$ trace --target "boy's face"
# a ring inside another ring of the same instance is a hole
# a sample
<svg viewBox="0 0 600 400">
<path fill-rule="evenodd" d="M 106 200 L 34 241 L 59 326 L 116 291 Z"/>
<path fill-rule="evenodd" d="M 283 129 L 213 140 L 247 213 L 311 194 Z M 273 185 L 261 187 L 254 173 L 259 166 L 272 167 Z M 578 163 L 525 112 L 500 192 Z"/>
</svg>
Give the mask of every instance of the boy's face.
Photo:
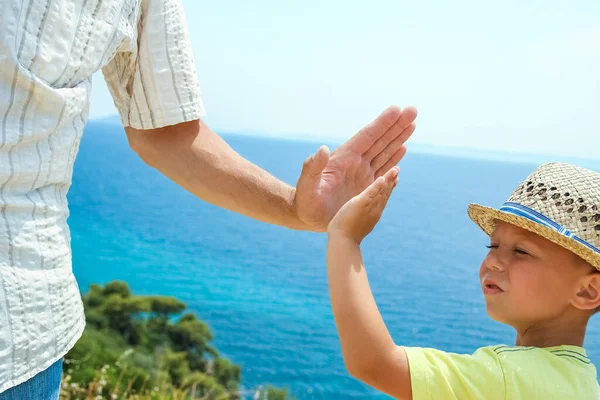
<svg viewBox="0 0 600 400">
<path fill-rule="evenodd" d="M 491 318 L 519 329 L 529 327 L 534 324 L 549 322 L 573 309 L 573 302 L 581 288 L 585 278 L 592 273 L 591 266 L 576 257 L 573 253 L 533 233 L 507 223 L 499 222 L 490 239 L 490 250 L 480 268 L 480 278 L 488 312 Z"/>
</svg>

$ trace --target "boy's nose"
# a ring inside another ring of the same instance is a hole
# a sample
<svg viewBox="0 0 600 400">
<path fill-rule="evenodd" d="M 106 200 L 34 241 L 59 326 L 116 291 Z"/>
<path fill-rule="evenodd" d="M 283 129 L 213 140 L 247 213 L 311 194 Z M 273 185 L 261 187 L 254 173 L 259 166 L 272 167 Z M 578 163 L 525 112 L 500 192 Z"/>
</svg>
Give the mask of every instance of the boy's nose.
<svg viewBox="0 0 600 400">
<path fill-rule="evenodd" d="M 505 266 L 504 262 L 498 255 L 498 251 L 497 251 L 487 255 L 484 261 L 484 265 L 490 270 L 500 271 L 504 271 L 505 270 Z"/>
</svg>

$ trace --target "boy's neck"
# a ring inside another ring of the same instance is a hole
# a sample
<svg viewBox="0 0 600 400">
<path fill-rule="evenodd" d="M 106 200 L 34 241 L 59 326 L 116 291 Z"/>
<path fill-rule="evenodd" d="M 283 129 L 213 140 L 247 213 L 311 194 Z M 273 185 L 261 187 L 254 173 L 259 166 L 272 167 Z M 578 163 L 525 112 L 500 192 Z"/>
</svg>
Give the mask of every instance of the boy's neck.
<svg viewBox="0 0 600 400">
<path fill-rule="evenodd" d="M 516 346 L 551 347 L 563 345 L 569 345 L 583 347 L 584 339 L 587 325 L 587 321 L 574 321 L 556 321 L 538 325 L 534 325 L 522 330 L 517 329 Z"/>
</svg>

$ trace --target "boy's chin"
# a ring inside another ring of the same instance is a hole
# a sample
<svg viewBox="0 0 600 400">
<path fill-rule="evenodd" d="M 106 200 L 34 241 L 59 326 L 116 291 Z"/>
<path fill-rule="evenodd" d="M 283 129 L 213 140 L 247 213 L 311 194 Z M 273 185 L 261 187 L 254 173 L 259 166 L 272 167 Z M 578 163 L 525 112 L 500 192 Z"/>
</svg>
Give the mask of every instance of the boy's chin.
<svg viewBox="0 0 600 400">
<path fill-rule="evenodd" d="M 489 303 L 486 308 L 487 315 L 493 320 L 500 323 L 511 326 L 513 326 L 513 320 L 506 312 L 502 312 L 502 310 L 499 310 L 494 307 L 490 307 Z"/>
</svg>

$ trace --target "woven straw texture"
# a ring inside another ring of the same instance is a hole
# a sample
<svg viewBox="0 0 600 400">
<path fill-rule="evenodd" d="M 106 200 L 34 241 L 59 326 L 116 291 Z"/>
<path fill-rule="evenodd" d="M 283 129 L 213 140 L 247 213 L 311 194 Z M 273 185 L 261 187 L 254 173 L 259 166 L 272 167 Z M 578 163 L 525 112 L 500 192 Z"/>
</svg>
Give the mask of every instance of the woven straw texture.
<svg viewBox="0 0 600 400">
<path fill-rule="evenodd" d="M 600 173 L 580 167 L 563 163 L 550 163 L 539 166 L 511 195 L 506 201 L 520 204 L 535 210 L 569 230 L 575 235 L 596 247 L 600 249 Z M 535 233 L 573 252 L 600 270 L 600 255 L 584 245 L 549 228 L 525 218 L 507 213 L 488 207 L 476 204 L 470 204 L 468 211 L 470 218 L 484 230 L 488 235 L 492 233 L 498 220 L 512 224 Z"/>
</svg>

